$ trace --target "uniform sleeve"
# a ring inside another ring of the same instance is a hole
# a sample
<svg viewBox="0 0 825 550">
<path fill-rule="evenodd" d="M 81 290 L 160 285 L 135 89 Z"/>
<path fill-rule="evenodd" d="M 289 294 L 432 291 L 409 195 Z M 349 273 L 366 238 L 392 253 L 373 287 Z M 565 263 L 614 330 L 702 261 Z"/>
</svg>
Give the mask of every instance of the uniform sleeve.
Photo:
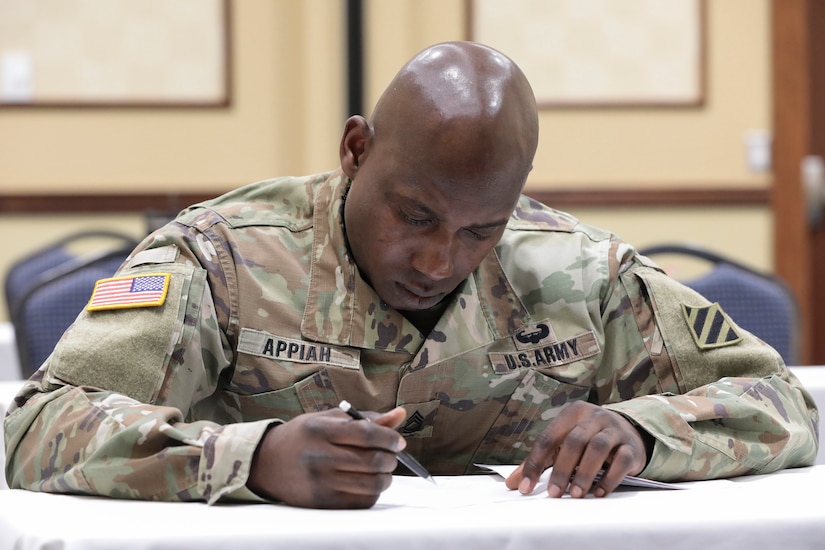
<svg viewBox="0 0 825 550">
<path fill-rule="evenodd" d="M 812 398 L 783 363 L 778 352 L 734 323 L 718 304 L 712 304 L 697 293 L 668 277 L 644 258 L 631 253 L 618 269 L 619 273 L 604 310 L 606 348 L 610 348 L 601 378 L 605 382 L 599 392 L 603 406 L 622 414 L 655 438 L 653 453 L 641 477 L 666 481 L 710 479 L 757 473 L 766 473 L 789 467 L 812 465 L 817 453 L 819 415 Z"/>
<path fill-rule="evenodd" d="M 151 237 L 127 261 L 117 276 L 169 275 L 163 305 L 83 312 L 61 339 L 51 356 L 20 392 L 5 421 L 7 455 L 6 474 L 10 487 L 50 492 L 91 494 L 125 498 L 174 501 L 202 500 L 213 503 L 222 498 L 261 500 L 245 487 L 254 450 L 271 421 L 222 425 L 207 421 L 190 421 L 194 409 L 213 399 L 220 377 L 232 365 L 232 350 L 223 327 L 229 302 L 214 244 L 190 228 L 173 224 Z"/>
</svg>

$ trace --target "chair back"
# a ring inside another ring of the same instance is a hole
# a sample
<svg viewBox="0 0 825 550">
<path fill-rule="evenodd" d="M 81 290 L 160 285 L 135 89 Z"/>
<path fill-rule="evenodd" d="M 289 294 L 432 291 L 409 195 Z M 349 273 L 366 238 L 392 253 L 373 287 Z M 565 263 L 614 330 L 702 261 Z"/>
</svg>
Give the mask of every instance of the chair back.
<svg viewBox="0 0 825 550">
<path fill-rule="evenodd" d="M 695 290 L 712 302 L 718 302 L 729 316 L 740 326 L 774 347 L 788 365 L 798 365 L 800 359 L 798 334 L 800 322 L 797 302 L 794 295 L 787 285 L 779 278 L 759 271 L 709 250 L 689 244 L 665 244 L 639 249 L 640 253 L 646 256 L 670 254 L 686 256 L 702 260 L 711 264 L 710 272 L 681 282 Z"/>
<path fill-rule="evenodd" d="M 5 289 L 9 317 L 14 329 L 22 377 L 29 377 L 50 354 L 58 340 L 88 302 L 96 281 L 111 276 L 138 243 L 131 237 L 107 231 L 89 231 L 71 235 L 16 262 L 8 272 Z M 97 244 L 92 252 L 85 251 L 77 252 L 78 242 L 92 240 Z"/>
</svg>

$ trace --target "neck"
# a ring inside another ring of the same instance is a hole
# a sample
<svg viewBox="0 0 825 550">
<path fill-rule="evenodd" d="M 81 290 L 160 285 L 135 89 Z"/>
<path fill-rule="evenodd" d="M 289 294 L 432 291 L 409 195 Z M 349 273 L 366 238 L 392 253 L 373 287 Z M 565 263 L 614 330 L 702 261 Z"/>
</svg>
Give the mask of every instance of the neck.
<svg viewBox="0 0 825 550">
<path fill-rule="evenodd" d="M 431 332 L 443 314 L 451 300 L 448 296 L 435 306 L 426 310 L 406 311 L 401 312 L 407 320 L 409 320 L 422 334 L 427 335 Z"/>
</svg>

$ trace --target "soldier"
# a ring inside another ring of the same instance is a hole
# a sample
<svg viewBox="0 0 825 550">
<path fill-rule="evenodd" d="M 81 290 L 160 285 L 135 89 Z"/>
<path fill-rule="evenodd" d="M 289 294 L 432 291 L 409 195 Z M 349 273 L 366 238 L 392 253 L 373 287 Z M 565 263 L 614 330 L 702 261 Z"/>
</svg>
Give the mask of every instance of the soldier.
<svg viewBox="0 0 825 550">
<path fill-rule="evenodd" d="M 537 147 L 538 119 L 534 96 L 523 73 L 503 54 L 479 44 L 455 42 L 428 47 L 404 66 L 381 97 L 370 120 L 355 115 L 346 121 L 340 147 L 340 168 L 327 173 L 259 182 L 190 208 L 148 238 L 134 252 L 113 279 L 100 281 L 87 307 L 19 395 L 6 420 L 7 476 L 11 487 L 154 500 L 266 500 L 307 507 L 370 507 L 391 482 L 398 450 L 405 448 L 436 475 L 475 472 L 475 463 L 520 464 L 506 486 L 529 494 L 543 469 L 553 466 L 548 495 L 608 495 L 626 474 L 668 481 L 735 476 L 812 464 L 817 451 L 817 408 L 774 350 L 734 324 L 721 309 L 675 281 L 617 237 L 520 195 Z M 336 407 L 343 398 L 371 414 L 373 422 L 356 422 Z"/>
</svg>

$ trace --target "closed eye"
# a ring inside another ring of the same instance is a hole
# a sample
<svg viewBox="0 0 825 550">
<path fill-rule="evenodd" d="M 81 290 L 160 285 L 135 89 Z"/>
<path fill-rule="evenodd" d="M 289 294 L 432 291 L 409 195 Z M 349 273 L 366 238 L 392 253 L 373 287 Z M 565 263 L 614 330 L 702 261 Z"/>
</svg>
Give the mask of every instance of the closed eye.
<svg viewBox="0 0 825 550">
<path fill-rule="evenodd" d="M 481 231 L 469 229 L 464 230 L 473 238 L 477 240 L 482 241 L 492 238 L 492 233 L 485 231 Z"/>
<path fill-rule="evenodd" d="M 432 222 L 430 219 L 420 218 L 414 217 L 402 212 L 402 216 L 405 222 L 414 225 L 426 225 Z"/>
</svg>

